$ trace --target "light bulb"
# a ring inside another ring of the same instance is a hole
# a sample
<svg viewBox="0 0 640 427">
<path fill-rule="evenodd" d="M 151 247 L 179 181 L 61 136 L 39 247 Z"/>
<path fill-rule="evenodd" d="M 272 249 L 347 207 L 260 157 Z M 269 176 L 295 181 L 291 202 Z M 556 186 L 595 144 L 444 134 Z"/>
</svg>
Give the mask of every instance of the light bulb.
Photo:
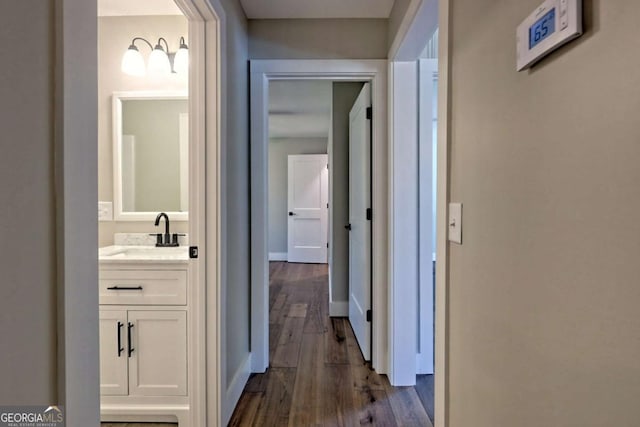
<svg viewBox="0 0 640 427">
<path fill-rule="evenodd" d="M 189 62 L 188 49 L 186 48 L 180 48 L 176 53 L 174 59 L 174 71 L 179 74 L 184 74 L 188 73 L 189 66 Z"/>
<path fill-rule="evenodd" d="M 167 75 L 171 73 L 171 67 L 169 59 L 165 51 L 160 45 L 156 45 L 149 57 L 148 70 L 150 74 L 158 76 L 161 75 Z"/>
<path fill-rule="evenodd" d="M 133 76 L 144 76 L 146 72 L 144 60 L 137 47 L 131 44 L 123 56 L 121 64 L 121 69 L 123 73 Z"/>
<path fill-rule="evenodd" d="M 188 74 L 189 65 L 188 46 L 185 44 L 183 36 L 180 39 L 180 46 L 174 57 L 174 65 L 173 69 L 175 73 L 182 74 Z"/>
</svg>

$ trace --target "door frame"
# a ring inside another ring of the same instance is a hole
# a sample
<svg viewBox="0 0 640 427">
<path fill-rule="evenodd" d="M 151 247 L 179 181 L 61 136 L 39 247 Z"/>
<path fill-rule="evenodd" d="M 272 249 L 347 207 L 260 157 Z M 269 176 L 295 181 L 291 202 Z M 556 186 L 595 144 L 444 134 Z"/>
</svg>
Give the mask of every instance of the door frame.
<svg viewBox="0 0 640 427">
<path fill-rule="evenodd" d="M 224 60 L 223 49 L 224 10 L 218 1 L 194 0 L 174 0 L 189 22 L 190 61 L 189 74 L 189 126 L 190 136 L 189 159 L 189 245 L 198 247 L 198 258 L 189 261 L 189 282 L 196 287 L 188 326 L 189 336 L 194 337 L 194 354 L 188 354 L 188 388 L 191 398 L 190 417 L 191 425 L 219 424 L 222 415 L 221 370 L 220 361 L 222 324 L 220 320 L 221 305 L 220 254 L 220 178 L 221 116 L 223 109 L 221 86 L 221 64 Z"/>
<path fill-rule="evenodd" d="M 268 296 L 269 277 L 268 254 L 268 89 L 270 80 L 320 80 L 343 81 L 367 81 L 371 83 L 373 112 L 373 141 L 372 160 L 373 164 L 372 199 L 373 218 L 372 231 L 372 255 L 376 261 L 373 266 L 372 314 L 373 318 L 372 347 L 372 367 L 379 373 L 388 373 L 388 333 L 387 304 L 388 284 L 387 267 L 388 259 L 387 240 L 388 226 L 387 183 L 388 177 L 387 142 L 387 60 L 251 60 L 250 65 L 250 80 L 251 190 L 251 347 L 253 372 L 265 372 L 269 363 Z"/>
<path fill-rule="evenodd" d="M 65 406 L 66 418 L 75 424 L 92 425 L 99 421 L 99 382 L 97 217 L 94 210 L 97 198 L 97 144 L 86 144 L 97 139 L 97 5 L 95 1 L 75 0 L 55 1 L 55 100 L 54 131 L 56 214 L 57 300 L 58 312 L 57 323 L 58 403 Z M 221 67 L 225 60 L 224 41 L 224 10 L 218 0 L 174 0 L 189 21 L 190 61 L 190 77 L 189 99 L 191 115 L 190 174 L 190 222 L 189 229 L 191 244 L 200 247 L 200 260 L 190 263 L 189 272 L 200 302 L 193 308 L 195 321 L 188 326 L 196 338 L 194 354 L 188 356 L 193 381 L 189 381 L 189 392 L 194 398 L 189 417 L 192 425 L 219 425 L 221 420 L 220 342 L 222 323 L 220 300 L 220 176 L 221 116 L 224 111 Z"/>
<path fill-rule="evenodd" d="M 435 412 L 434 427 L 447 427 L 449 418 L 448 409 L 449 389 L 448 385 L 449 371 L 448 350 L 449 346 L 448 317 L 449 259 L 448 254 L 449 246 L 447 233 L 448 227 L 448 205 L 450 200 L 449 163 L 450 159 L 449 152 L 451 145 L 451 125 L 450 110 L 451 88 L 449 82 L 451 65 L 450 44 L 450 0 L 438 0 L 438 20 L 439 30 L 438 53 L 438 94 L 437 107 L 438 111 L 437 148 L 437 183 L 436 206 L 436 264 L 435 329 L 435 367 L 434 386 Z"/>
<path fill-rule="evenodd" d="M 435 301 L 435 358 L 434 393 L 435 412 L 434 427 L 447 427 L 449 422 L 448 405 L 449 393 L 448 384 L 449 370 L 448 357 L 449 339 L 448 326 L 449 246 L 447 232 L 448 204 L 450 200 L 450 183 L 449 178 L 451 139 L 450 107 L 451 89 L 449 82 L 451 69 L 451 56 L 450 51 L 451 29 L 450 22 L 451 0 L 411 0 L 396 37 L 393 41 L 388 55 L 389 61 L 415 61 L 419 56 L 426 42 L 424 34 L 439 27 L 438 56 L 438 106 L 437 156 L 436 221 L 436 275 L 435 286 L 436 290 Z"/>
</svg>

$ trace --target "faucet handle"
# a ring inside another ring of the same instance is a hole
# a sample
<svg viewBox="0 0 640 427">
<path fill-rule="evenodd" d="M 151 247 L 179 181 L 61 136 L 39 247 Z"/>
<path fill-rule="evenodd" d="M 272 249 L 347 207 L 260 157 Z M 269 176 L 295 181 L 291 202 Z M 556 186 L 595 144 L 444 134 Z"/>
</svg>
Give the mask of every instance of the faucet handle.
<svg viewBox="0 0 640 427">
<path fill-rule="evenodd" d="M 173 233 L 172 236 L 172 240 L 171 245 L 174 246 L 179 246 L 178 236 L 184 236 L 187 234 L 181 233 Z"/>
<path fill-rule="evenodd" d="M 150 236 L 155 236 L 156 238 L 156 246 L 162 246 L 163 244 L 163 237 L 161 233 L 149 233 Z"/>
</svg>

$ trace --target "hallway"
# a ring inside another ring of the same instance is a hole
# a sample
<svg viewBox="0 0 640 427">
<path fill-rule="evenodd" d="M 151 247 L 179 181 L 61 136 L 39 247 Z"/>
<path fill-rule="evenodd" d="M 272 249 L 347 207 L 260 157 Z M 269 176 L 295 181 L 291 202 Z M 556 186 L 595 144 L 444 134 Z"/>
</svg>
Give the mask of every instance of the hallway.
<svg viewBox="0 0 640 427">
<path fill-rule="evenodd" d="M 253 375 L 246 386 L 230 422 L 230 426 L 358 426 L 363 425 L 432 427 L 432 422 L 424 407 L 431 409 L 432 405 L 421 403 L 420 396 L 429 396 L 432 392 L 426 388 L 433 383 L 421 378 L 417 387 L 391 387 L 386 376 L 376 375 L 363 360 L 348 320 L 344 318 L 328 318 L 328 277 L 327 264 L 291 264 L 284 262 L 271 262 L 270 267 L 269 321 L 270 339 L 270 368 L 266 373 Z"/>
</svg>

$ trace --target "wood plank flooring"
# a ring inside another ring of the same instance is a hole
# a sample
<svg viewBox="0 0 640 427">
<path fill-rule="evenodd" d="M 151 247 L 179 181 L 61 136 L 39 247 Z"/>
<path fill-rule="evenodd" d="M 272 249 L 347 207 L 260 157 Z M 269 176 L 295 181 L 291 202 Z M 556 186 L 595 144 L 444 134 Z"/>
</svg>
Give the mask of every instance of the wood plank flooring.
<svg viewBox="0 0 640 427">
<path fill-rule="evenodd" d="M 328 278 L 326 265 L 302 264 L 291 264 L 273 261 L 270 265 L 269 325 L 270 337 L 270 367 L 266 373 L 253 375 L 246 386 L 230 422 L 229 426 L 287 426 L 292 427 L 317 426 L 355 426 L 370 425 L 390 427 L 401 426 L 432 427 L 433 411 L 433 382 L 431 376 L 420 376 L 417 387 L 392 387 L 386 376 L 376 374 L 363 359 L 348 320 L 343 318 L 328 318 Z"/>
</svg>

